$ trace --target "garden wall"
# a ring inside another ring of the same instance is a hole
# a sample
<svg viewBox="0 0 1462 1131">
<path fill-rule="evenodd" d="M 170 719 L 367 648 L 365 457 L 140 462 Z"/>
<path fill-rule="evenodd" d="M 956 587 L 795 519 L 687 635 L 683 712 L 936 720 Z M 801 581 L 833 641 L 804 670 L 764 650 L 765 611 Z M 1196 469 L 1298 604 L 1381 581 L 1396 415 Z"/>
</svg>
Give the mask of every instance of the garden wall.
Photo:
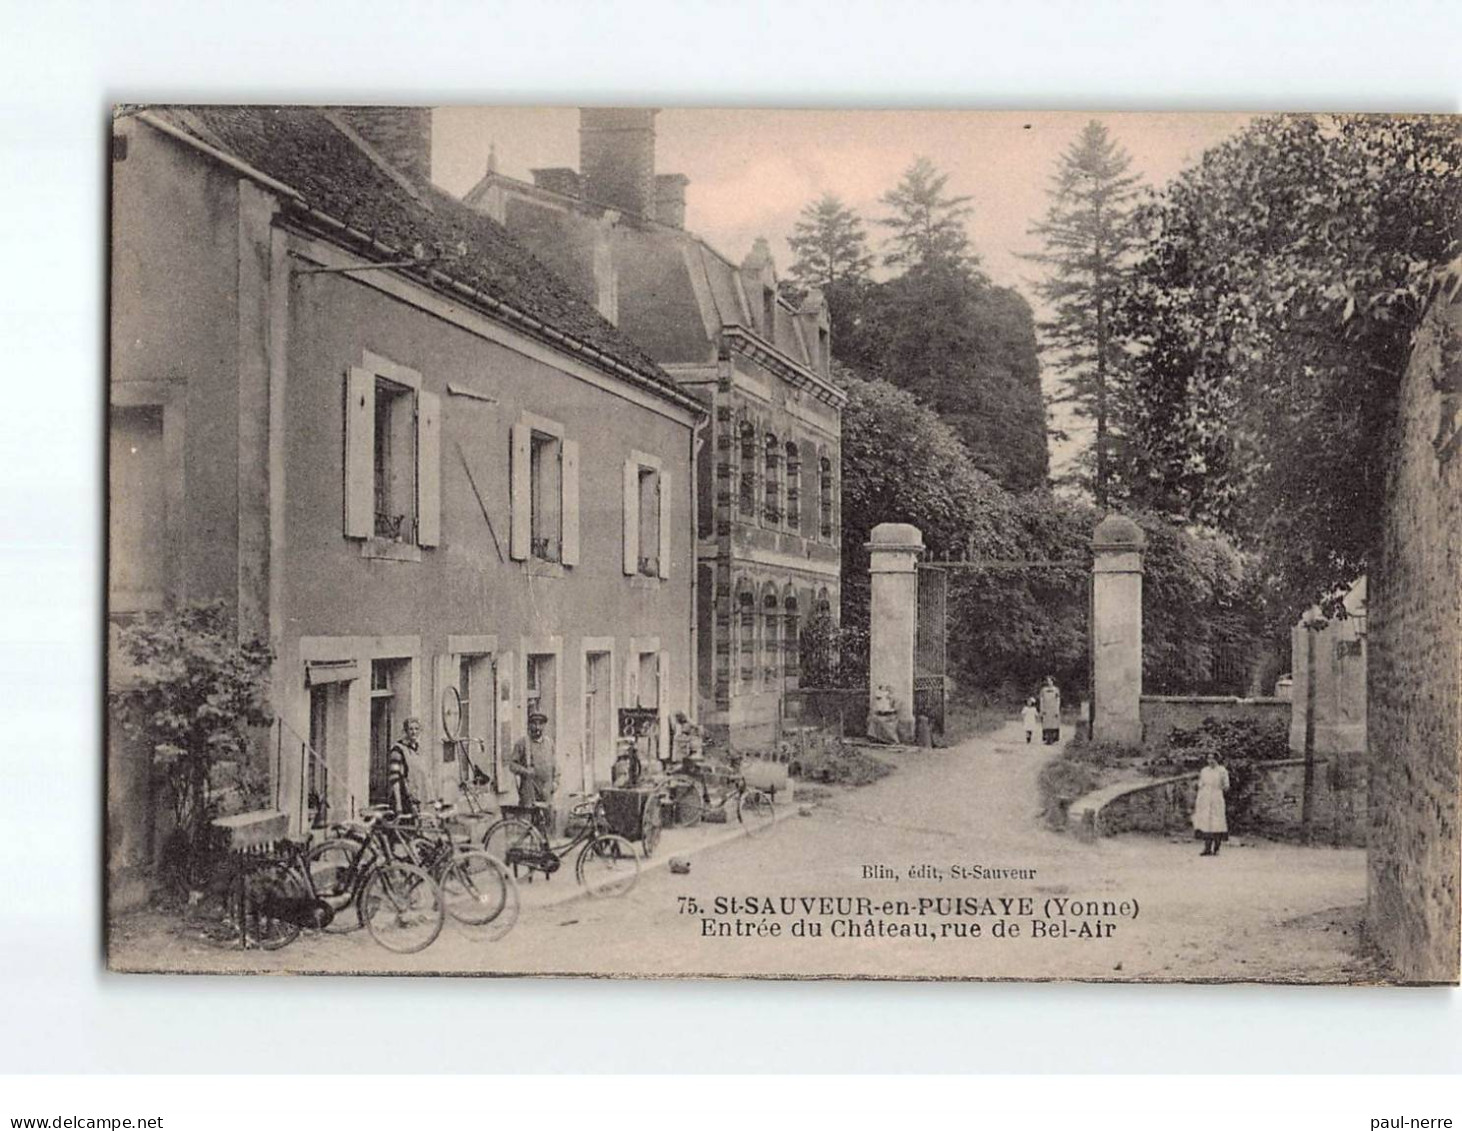
<svg viewBox="0 0 1462 1131">
<path fill-rule="evenodd" d="M 1172 728 L 1196 729 L 1209 717 L 1223 723 L 1240 719 L 1278 720 L 1288 727 L 1292 706 L 1290 702 L 1277 698 L 1241 698 L 1222 696 L 1142 696 L 1140 703 L 1144 747 L 1155 748 L 1164 746 Z"/>
<path fill-rule="evenodd" d="M 1094 830 L 1102 836 L 1125 832 L 1184 833 L 1191 831 L 1191 816 L 1197 789 L 1196 772 L 1150 782 L 1109 787 L 1095 805 Z M 1254 786 L 1247 798 L 1230 796 L 1230 832 L 1294 840 L 1300 835 L 1303 795 L 1304 761 L 1300 759 L 1254 765 Z M 1353 846 L 1364 845 L 1366 825 L 1365 808 L 1366 783 L 1358 761 L 1348 767 L 1317 758 L 1315 768 L 1312 834 L 1314 843 Z M 1092 806 L 1072 805 L 1073 815 Z"/>
</svg>

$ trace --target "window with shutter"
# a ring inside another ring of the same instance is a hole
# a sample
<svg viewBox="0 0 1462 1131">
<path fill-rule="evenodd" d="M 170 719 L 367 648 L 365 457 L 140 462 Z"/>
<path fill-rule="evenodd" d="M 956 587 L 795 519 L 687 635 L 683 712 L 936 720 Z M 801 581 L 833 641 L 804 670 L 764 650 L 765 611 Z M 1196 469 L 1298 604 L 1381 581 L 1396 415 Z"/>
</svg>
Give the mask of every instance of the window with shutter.
<svg viewBox="0 0 1462 1131">
<path fill-rule="evenodd" d="M 658 575 L 661 579 L 670 577 L 670 567 L 671 551 L 670 536 L 672 527 L 671 488 L 671 474 L 662 470 L 659 475 L 658 540 Z"/>
<path fill-rule="evenodd" d="M 364 539 L 368 556 L 384 555 L 387 545 L 434 546 L 440 543 L 441 483 L 440 455 L 441 407 L 439 395 L 422 391 L 420 373 L 368 352 L 360 365 L 348 370 L 346 387 L 344 477 L 344 536 Z"/>
<path fill-rule="evenodd" d="M 668 576 L 669 539 L 668 474 L 664 471 L 659 457 L 634 450 L 624 464 L 624 571 L 625 575 L 661 578 Z"/>
<path fill-rule="evenodd" d="M 580 558 L 580 542 L 579 519 L 580 504 L 579 489 L 579 444 L 575 441 L 565 439 L 562 444 L 561 475 L 561 489 L 562 495 L 561 516 L 562 532 L 560 561 L 567 566 L 579 565 Z"/>
</svg>

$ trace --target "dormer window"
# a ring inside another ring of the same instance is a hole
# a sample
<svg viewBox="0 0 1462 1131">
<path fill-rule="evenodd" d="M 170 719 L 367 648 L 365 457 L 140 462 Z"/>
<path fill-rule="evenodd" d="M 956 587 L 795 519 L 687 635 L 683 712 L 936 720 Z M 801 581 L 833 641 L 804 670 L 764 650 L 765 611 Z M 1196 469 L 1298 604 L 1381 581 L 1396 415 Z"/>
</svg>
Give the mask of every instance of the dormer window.
<svg viewBox="0 0 1462 1131">
<path fill-rule="evenodd" d="M 769 286 L 763 286 L 763 336 L 770 342 L 775 342 L 775 322 L 776 300 L 775 289 Z"/>
</svg>

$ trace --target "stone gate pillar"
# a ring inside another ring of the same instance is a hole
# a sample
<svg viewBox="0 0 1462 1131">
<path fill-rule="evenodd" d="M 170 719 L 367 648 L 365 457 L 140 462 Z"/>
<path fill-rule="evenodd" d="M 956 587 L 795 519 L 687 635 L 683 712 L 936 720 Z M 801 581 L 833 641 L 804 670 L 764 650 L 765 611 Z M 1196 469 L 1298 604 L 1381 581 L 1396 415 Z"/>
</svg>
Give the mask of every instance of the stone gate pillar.
<svg viewBox="0 0 1462 1131">
<path fill-rule="evenodd" d="M 1093 538 L 1093 579 L 1091 640 L 1093 692 L 1092 739 L 1134 745 L 1142 740 L 1140 705 L 1142 686 L 1142 582 L 1145 536 L 1133 521 L 1118 515 L 1110 515 L 1097 526 Z"/>
<path fill-rule="evenodd" d="M 885 523 L 875 526 L 865 547 L 869 551 L 871 582 L 870 613 L 870 715 L 878 709 L 879 687 L 886 685 L 892 690 L 901 741 L 911 741 L 914 733 L 913 697 L 917 611 L 917 558 L 924 548 L 921 531 L 909 524 Z"/>
</svg>

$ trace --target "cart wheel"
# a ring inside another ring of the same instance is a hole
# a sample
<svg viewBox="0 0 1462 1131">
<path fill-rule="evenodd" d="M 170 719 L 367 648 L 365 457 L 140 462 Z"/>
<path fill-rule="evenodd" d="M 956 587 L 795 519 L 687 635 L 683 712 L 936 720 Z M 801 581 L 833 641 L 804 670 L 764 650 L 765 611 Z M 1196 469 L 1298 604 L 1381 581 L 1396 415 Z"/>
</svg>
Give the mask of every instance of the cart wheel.
<svg viewBox="0 0 1462 1131">
<path fill-rule="evenodd" d="M 653 855 L 659 845 L 663 824 L 660 796 L 655 796 L 647 801 L 643 819 L 641 845 L 644 857 L 648 859 Z"/>
<path fill-rule="evenodd" d="M 675 794 L 675 821 L 678 826 L 687 828 L 696 826 L 701 822 L 704 812 L 705 804 L 700 783 L 692 781 L 677 782 Z"/>
</svg>

